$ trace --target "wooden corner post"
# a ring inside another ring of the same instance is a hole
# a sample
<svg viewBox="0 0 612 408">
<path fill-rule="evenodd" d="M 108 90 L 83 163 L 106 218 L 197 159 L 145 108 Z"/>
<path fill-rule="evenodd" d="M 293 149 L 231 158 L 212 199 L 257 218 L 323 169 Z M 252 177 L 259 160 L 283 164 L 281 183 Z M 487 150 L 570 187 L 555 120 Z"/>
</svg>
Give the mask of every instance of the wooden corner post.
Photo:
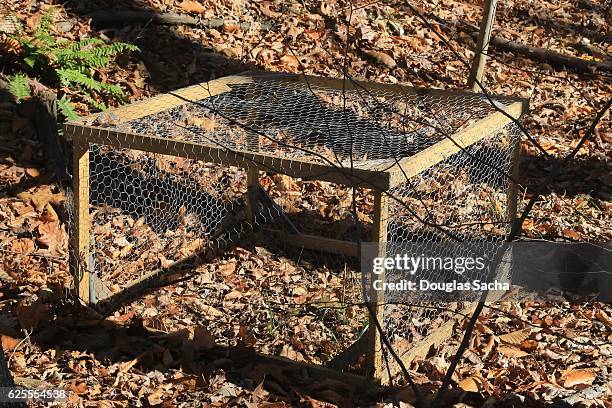
<svg viewBox="0 0 612 408">
<path fill-rule="evenodd" d="M 515 141 L 512 137 L 509 142 L 513 143 L 512 147 L 511 168 L 511 178 L 508 183 L 507 198 L 507 220 L 511 228 L 513 228 L 517 220 L 518 202 L 518 185 L 520 161 L 520 153 L 521 149 L 520 144 L 520 138 L 518 135 Z"/>
<path fill-rule="evenodd" d="M 376 325 L 376 319 L 382 326 L 384 323 L 384 291 L 380 290 L 374 290 L 370 281 L 369 295 L 371 310 L 375 313 L 369 313 L 369 324 L 367 333 L 366 366 L 367 375 L 374 379 L 380 379 L 384 378 L 383 352 L 383 346 L 380 334 Z M 374 190 L 374 220 L 372 241 L 378 243 L 378 256 L 383 257 L 387 255 L 387 233 L 388 211 L 388 198 L 385 192 L 378 190 Z M 376 277 L 384 281 L 384 273 Z"/>
<path fill-rule="evenodd" d="M 87 305 L 91 304 L 90 278 L 89 263 L 90 229 L 89 200 L 89 144 L 83 141 L 75 140 L 73 144 L 73 189 L 74 219 L 72 227 L 72 249 L 70 252 L 70 265 L 71 271 L 74 281 L 74 285 L 77 297 Z"/>
<path fill-rule="evenodd" d="M 473 62 L 472 63 L 471 70 L 468 81 L 468 86 L 472 91 L 477 92 L 481 90 L 479 83 L 482 83 L 483 76 L 487 58 L 487 54 L 491 35 L 492 27 L 495 15 L 497 3 L 497 0 L 485 0 L 484 5 L 483 18 L 481 23 Z"/>
<path fill-rule="evenodd" d="M 249 222 L 254 223 L 258 210 L 259 182 L 259 171 L 257 166 L 252 163 L 248 163 L 246 167 L 247 175 L 247 217 Z M 247 90 L 246 98 L 247 100 L 247 111 L 248 119 L 246 125 L 252 129 L 247 129 L 247 147 L 250 152 L 259 152 L 259 136 L 256 132 L 252 131 L 256 126 L 256 118 L 257 112 L 255 112 L 252 106 L 253 95 L 252 91 Z"/>
</svg>

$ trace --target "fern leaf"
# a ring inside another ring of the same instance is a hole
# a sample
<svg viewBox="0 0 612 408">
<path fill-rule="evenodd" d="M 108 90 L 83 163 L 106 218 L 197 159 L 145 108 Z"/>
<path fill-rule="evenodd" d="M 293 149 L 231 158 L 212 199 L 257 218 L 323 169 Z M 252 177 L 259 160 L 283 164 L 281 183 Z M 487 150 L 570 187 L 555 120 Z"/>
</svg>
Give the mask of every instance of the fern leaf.
<svg viewBox="0 0 612 408">
<path fill-rule="evenodd" d="M 68 86 L 71 84 L 77 84 L 82 86 L 90 90 L 100 91 L 104 88 L 102 83 L 79 71 L 74 69 L 57 69 L 56 71 L 61 82 L 63 86 Z"/>
<path fill-rule="evenodd" d="M 78 119 L 78 115 L 75 111 L 74 105 L 70 99 L 65 95 L 57 100 L 57 105 L 60 111 L 65 118 L 69 120 L 74 120 Z"/>
<path fill-rule="evenodd" d="M 96 100 L 91 96 L 87 94 L 83 94 L 84 98 L 88 103 L 90 106 L 98 110 L 103 111 L 107 109 L 107 105 L 102 102 L 99 102 Z"/>
<path fill-rule="evenodd" d="M 9 79 L 9 89 L 11 93 L 18 101 L 26 98 L 30 96 L 30 86 L 28 81 L 28 77 L 24 74 L 18 73 L 19 74 L 12 75 Z"/>
</svg>

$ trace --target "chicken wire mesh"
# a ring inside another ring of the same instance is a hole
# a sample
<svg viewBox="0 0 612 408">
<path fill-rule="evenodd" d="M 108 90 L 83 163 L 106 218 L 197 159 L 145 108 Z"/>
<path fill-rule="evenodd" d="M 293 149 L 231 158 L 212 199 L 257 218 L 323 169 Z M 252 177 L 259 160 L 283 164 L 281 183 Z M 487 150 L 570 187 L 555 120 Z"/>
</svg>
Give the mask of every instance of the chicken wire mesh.
<svg viewBox="0 0 612 408">
<path fill-rule="evenodd" d="M 512 172 L 515 150 L 520 137 L 520 129 L 512 122 L 480 142 L 476 143 L 390 190 L 388 194 L 396 199 L 390 201 L 386 256 L 393 256 L 404 251 L 413 254 L 433 254 L 436 258 L 453 259 L 467 255 L 475 257 L 485 255 L 485 268 L 480 271 L 459 276 L 454 270 L 423 269 L 418 272 L 419 281 L 436 282 L 471 282 L 475 280 L 509 282 L 511 278 L 511 254 L 504 239 L 510 232 L 514 217 L 513 210 L 515 197 L 509 194 L 509 176 Z M 451 319 L 461 316 L 481 296 L 479 291 L 452 291 L 423 290 L 411 293 L 385 290 L 384 328 L 390 341 L 397 349 L 406 351 Z M 385 282 L 396 283 L 407 277 L 404 271 L 386 270 Z"/>
<path fill-rule="evenodd" d="M 367 180 L 349 180 L 345 185 L 330 183 L 325 172 L 317 174 L 290 171 L 313 163 L 323 165 L 332 172 L 340 168 L 371 169 L 372 175 L 393 169 L 400 174 L 384 194 L 389 198 L 386 243 L 473 240 L 496 243 L 508 232 L 510 216 L 507 209 L 508 178 L 519 129 L 507 120 L 496 127 L 481 130 L 487 133 L 465 149 L 450 150 L 445 158 L 415 175 L 405 175 L 399 160 L 414 156 L 516 101 L 502 97 L 491 100 L 479 94 L 439 92 L 409 88 L 370 88 L 350 81 L 340 88 L 313 78 L 278 75 L 273 77 L 255 75 L 220 88 L 205 83 L 197 87 L 194 99 L 177 95 L 169 105 L 166 99 L 151 100 L 145 107 L 146 115 L 132 115 L 129 109 L 97 116 L 93 120 L 75 124 L 67 132 L 90 143 L 88 165 L 90 232 L 89 255 L 85 266 L 95 277 L 90 292 L 99 297 L 114 296 L 151 271 L 179 264 L 184 270 L 208 259 L 201 252 L 216 241 L 241 240 L 257 226 L 357 242 L 371 240 L 376 213 Z M 457 303 L 437 309 L 426 306 L 427 302 L 408 305 L 389 304 L 385 308 L 385 330 L 394 343 L 413 343 L 453 316 L 453 310 L 462 307 Z M 358 265 L 346 258 L 313 256 L 338 273 L 357 273 Z M 257 187 L 248 177 L 248 166 L 258 166 Z M 258 202 L 254 218 L 249 218 L 249 203 Z M 210 146 L 204 160 L 193 153 Z M 225 162 L 224 152 L 234 152 L 232 163 Z M 351 183 L 363 186 L 352 189 Z"/>
<path fill-rule="evenodd" d="M 256 151 L 290 159 L 299 159 L 349 168 L 350 162 L 409 157 L 496 111 L 496 107 L 516 100 L 509 99 L 490 100 L 484 95 L 467 93 L 449 94 L 429 90 L 371 89 L 353 82 L 353 88 L 345 91 L 325 84 L 315 78 L 304 77 L 303 81 L 296 81 L 294 76 L 276 75 L 272 77 L 255 76 L 252 81 L 231 85 L 231 90 L 219 94 L 205 85 L 201 86 L 202 98 L 154 114 L 117 124 L 116 128 L 122 131 L 155 135 L 162 138 L 215 145 L 227 149 L 242 151 Z"/>
</svg>

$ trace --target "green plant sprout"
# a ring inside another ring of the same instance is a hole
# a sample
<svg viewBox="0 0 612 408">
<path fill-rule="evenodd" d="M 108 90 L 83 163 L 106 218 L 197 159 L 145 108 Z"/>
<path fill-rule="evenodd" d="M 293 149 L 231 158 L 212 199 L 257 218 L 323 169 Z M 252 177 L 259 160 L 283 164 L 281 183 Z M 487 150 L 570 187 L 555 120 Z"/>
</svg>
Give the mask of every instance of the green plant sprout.
<svg viewBox="0 0 612 408">
<path fill-rule="evenodd" d="M 31 93 L 29 78 L 34 77 L 41 78 L 42 82 L 51 86 L 68 87 L 79 92 L 79 96 L 92 108 L 102 110 L 106 109 L 106 105 L 96 99 L 96 95 L 104 95 L 110 99 L 120 102 L 125 100 L 124 90 L 119 85 L 105 83 L 96 78 L 96 73 L 99 68 L 109 65 L 118 54 L 128 51 L 139 51 L 138 47 L 129 43 L 117 42 L 107 43 L 101 39 L 93 38 L 87 38 L 76 41 L 71 41 L 51 35 L 55 12 L 52 7 L 42 17 L 39 25 L 34 30 L 33 35 L 17 35 L 13 37 L 19 42 L 22 50 L 23 62 L 27 68 L 22 72 L 16 73 L 9 78 L 10 89 L 14 96 L 19 100 L 29 97 Z M 68 119 L 73 119 L 77 117 L 74 104 L 69 95 L 63 94 L 58 99 L 58 107 L 61 113 Z"/>
</svg>

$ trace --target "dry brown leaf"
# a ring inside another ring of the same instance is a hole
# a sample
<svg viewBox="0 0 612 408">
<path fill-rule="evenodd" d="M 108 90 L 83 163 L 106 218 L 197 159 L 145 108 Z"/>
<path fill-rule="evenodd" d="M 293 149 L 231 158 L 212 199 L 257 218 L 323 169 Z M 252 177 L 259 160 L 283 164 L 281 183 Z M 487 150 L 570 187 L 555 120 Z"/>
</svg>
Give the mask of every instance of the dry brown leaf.
<svg viewBox="0 0 612 408">
<path fill-rule="evenodd" d="M 45 185 L 47 186 L 41 186 L 37 188 L 33 191 L 28 191 L 17 194 L 17 197 L 22 200 L 31 202 L 33 204 L 37 211 L 42 211 L 48 203 L 54 204 L 58 204 L 62 202 L 65 197 L 63 193 L 51 193 L 51 186 Z"/>
<path fill-rule="evenodd" d="M 48 248 L 50 254 L 60 256 L 64 254 L 64 248 L 67 243 L 67 237 L 61 225 L 57 222 L 49 222 L 40 224 L 37 229 L 39 236 L 36 240 L 36 242 Z"/>
<path fill-rule="evenodd" d="M 163 399 L 162 399 L 164 392 L 163 388 L 158 388 L 152 393 L 147 396 L 147 401 L 148 401 L 150 405 L 154 406 L 159 405 L 163 403 Z"/>
<path fill-rule="evenodd" d="M 533 351 L 537 349 L 539 344 L 540 343 L 536 340 L 527 339 L 527 340 L 522 341 L 520 346 L 523 350 L 528 351 Z"/>
<path fill-rule="evenodd" d="M 55 222 L 59 221 L 59 218 L 55 210 L 52 205 L 48 203 L 45 207 L 41 215 L 40 219 L 44 222 Z"/>
<path fill-rule="evenodd" d="M 223 315 L 223 313 L 217 309 L 212 306 L 204 304 L 199 304 L 198 306 L 201 312 L 205 315 L 213 317 L 218 317 L 222 315 Z"/>
<path fill-rule="evenodd" d="M 480 381 L 477 377 L 473 376 L 471 376 L 466 378 L 459 382 L 459 387 L 465 391 L 474 392 L 480 392 L 480 390 L 481 386 Z"/>
<path fill-rule="evenodd" d="M 217 125 L 217 123 L 214 119 L 205 117 L 189 116 L 187 119 L 187 124 L 192 125 L 199 127 L 204 130 L 211 131 L 215 129 Z"/>
<path fill-rule="evenodd" d="M 516 358 L 523 357 L 528 355 L 530 354 L 514 346 L 507 345 L 503 345 L 498 347 L 498 351 L 508 357 L 512 358 Z"/>
<path fill-rule="evenodd" d="M 40 174 L 39 170 L 37 168 L 29 167 L 25 169 L 26 174 L 31 177 L 34 178 L 35 178 L 41 175 Z"/>
<path fill-rule="evenodd" d="M 220 272 L 222 276 L 230 276 L 234 274 L 236 269 L 236 262 L 229 262 L 227 263 L 219 266 L 219 272 Z"/>
<path fill-rule="evenodd" d="M 282 349 L 280 355 L 283 357 L 296 361 L 304 361 L 304 356 L 299 352 L 295 350 L 290 346 L 286 344 L 285 344 Z"/>
<path fill-rule="evenodd" d="M 292 70 L 297 69 L 300 65 L 299 61 L 295 56 L 291 55 L 283 55 L 280 59 L 280 60 L 284 67 L 285 67 Z"/>
<path fill-rule="evenodd" d="M 194 331 L 193 340 L 194 350 L 209 350 L 215 346 L 215 340 L 213 336 L 206 328 L 202 327 L 196 327 Z"/>
<path fill-rule="evenodd" d="M 594 369 L 582 369 L 574 370 L 570 369 L 562 375 L 562 379 L 564 380 L 563 385 L 565 388 L 569 388 L 573 387 L 577 385 L 586 384 L 590 384 L 595 379 L 596 375 Z"/>
<path fill-rule="evenodd" d="M 5 352 L 14 350 L 19 344 L 20 340 L 16 338 L 5 335 L 0 335 L 0 339 L 1 341 L 2 347 Z"/>
<path fill-rule="evenodd" d="M 126 373 L 130 371 L 139 361 L 145 354 L 146 353 L 142 353 L 142 354 L 129 361 L 120 364 L 119 367 L 119 372 L 122 373 Z"/>
<path fill-rule="evenodd" d="M 505 334 L 499 337 L 500 340 L 506 343 L 517 345 L 519 344 L 529 337 L 531 330 L 530 328 L 527 328 L 515 331 Z"/>
<path fill-rule="evenodd" d="M 577 232 L 571 229 L 563 229 L 562 231 L 562 235 L 566 237 L 577 241 L 581 239 L 581 235 Z"/>
<path fill-rule="evenodd" d="M 85 394 L 87 391 L 89 387 L 84 383 L 83 382 L 77 383 L 77 380 L 73 380 L 69 387 L 70 391 L 74 392 L 76 394 Z"/>
<path fill-rule="evenodd" d="M 490 336 L 488 342 L 487 340 L 487 344 L 483 347 L 482 351 L 484 356 L 486 357 L 491 351 L 493 349 L 494 343 L 494 337 L 492 336 Z"/>
<path fill-rule="evenodd" d="M 364 53 L 378 62 L 383 64 L 390 68 L 393 68 L 397 66 L 397 64 L 393 58 L 389 55 L 385 53 L 377 51 L 372 50 L 368 50 Z"/>
<path fill-rule="evenodd" d="M 197 1 L 185 0 L 183 2 L 179 4 L 179 8 L 186 12 L 191 13 L 196 13 L 201 14 L 205 13 L 206 9 L 201 3 Z"/>
<path fill-rule="evenodd" d="M 45 304 L 38 300 L 32 303 L 28 303 L 27 299 L 24 299 L 18 303 L 17 310 L 17 317 L 23 330 L 30 331 L 36 329 L 43 323 L 49 321 L 49 305 Z"/>
<path fill-rule="evenodd" d="M 251 396 L 253 404 L 257 404 L 263 401 L 267 401 L 269 394 L 264 388 L 263 384 L 264 386 L 263 380 L 253 391 Z"/>
<path fill-rule="evenodd" d="M 10 251 L 17 253 L 32 253 L 35 251 L 35 247 L 34 243 L 31 239 L 27 238 L 22 238 L 11 241 L 9 248 Z"/>
<path fill-rule="evenodd" d="M 612 327 L 612 320 L 603 310 L 599 309 L 595 312 L 595 317 L 601 322 L 605 324 L 607 326 Z"/>
<path fill-rule="evenodd" d="M 306 401 L 309 403 L 312 408 L 336 408 L 339 406 L 338 405 L 323 401 L 317 400 L 311 397 L 307 396 L 305 396 Z"/>
<path fill-rule="evenodd" d="M 242 292 L 235 290 L 234 290 L 225 295 L 224 299 L 227 301 L 229 301 L 241 298 L 243 294 L 242 293 Z"/>
<path fill-rule="evenodd" d="M 278 190 L 286 192 L 287 191 L 300 191 L 301 189 L 294 179 L 286 175 L 280 174 L 276 174 L 272 176 Z"/>
<path fill-rule="evenodd" d="M 270 10 L 269 6 L 270 6 L 268 1 L 264 1 L 262 5 L 261 4 L 260 9 L 263 15 L 270 18 L 277 18 L 279 17 L 283 14 L 281 13 Z"/>
</svg>

